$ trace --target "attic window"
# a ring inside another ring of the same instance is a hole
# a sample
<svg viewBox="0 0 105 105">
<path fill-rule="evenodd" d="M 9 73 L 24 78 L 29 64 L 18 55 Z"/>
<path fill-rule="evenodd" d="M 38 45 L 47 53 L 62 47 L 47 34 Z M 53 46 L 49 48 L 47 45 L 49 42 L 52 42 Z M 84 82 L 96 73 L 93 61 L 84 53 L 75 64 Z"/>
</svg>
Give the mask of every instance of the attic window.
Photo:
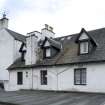
<svg viewBox="0 0 105 105">
<path fill-rule="evenodd" d="M 63 38 L 65 37 L 61 38 L 62 42 L 65 38 Z"/>
<path fill-rule="evenodd" d="M 46 48 L 45 55 L 45 57 L 50 57 L 51 55 L 51 49 L 50 48 Z"/>
<path fill-rule="evenodd" d="M 71 38 L 71 36 L 68 36 L 67 39 L 70 40 Z"/>
<path fill-rule="evenodd" d="M 89 45 L 88 41 L 84 41 L 86 42 L 80 42 L 80 54 L 84 54 L 88 53 L 88 45 Z"/>
</svg>

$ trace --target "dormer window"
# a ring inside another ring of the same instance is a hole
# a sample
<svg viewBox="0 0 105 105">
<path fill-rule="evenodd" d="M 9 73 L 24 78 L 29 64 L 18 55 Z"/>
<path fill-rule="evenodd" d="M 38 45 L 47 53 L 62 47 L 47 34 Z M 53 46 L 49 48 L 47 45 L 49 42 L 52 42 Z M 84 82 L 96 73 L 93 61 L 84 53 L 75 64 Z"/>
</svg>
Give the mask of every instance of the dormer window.
<svg viewBox="0 0 105 105">
<path fill-rule="evenodd" d="M 88 47 L 89 45 L 88 41 L 82 41 L 84 42 L 80 42 L 80 54 L 87 54 L 89 49 Z"/>
<path fill-rule="evenodd" d="M 44 49 L 46 50 L 45 53 L 45 57 L 50 57 L 51 55 L 51 49 L 49 48 Z"/>
<path fill-rule="evenodd" d="M 87 32 L 83 29 L 82 29 L 78 37 L 77 41 L 79 45 L 79 54 L 85 54 L 89 53 L 90 39 L 90 37 Z"/>
<path fill-rule="evenodd" d="M 97 46 L 97 44 L 95 40 L 94 41 L 94 37 L 83 28 L 82 29 L 80 33 L 79 33 L 76 39 L 76 43 L 78 44 L 78 54 L 88 54 L 93 51 L 94 51 L 94 50 Z"/>
<path fill-rule="evenodd" d="M 61 49 L 61 43 L 51 38 L 46 37 L 45 40 L 44 40 L 42 45 L 41 46 L 42 50 L 43 48 L 43 59 L 47 59 L 46 58 L 50 59 L 57 55 L 60 51 Z"/>
</svg>

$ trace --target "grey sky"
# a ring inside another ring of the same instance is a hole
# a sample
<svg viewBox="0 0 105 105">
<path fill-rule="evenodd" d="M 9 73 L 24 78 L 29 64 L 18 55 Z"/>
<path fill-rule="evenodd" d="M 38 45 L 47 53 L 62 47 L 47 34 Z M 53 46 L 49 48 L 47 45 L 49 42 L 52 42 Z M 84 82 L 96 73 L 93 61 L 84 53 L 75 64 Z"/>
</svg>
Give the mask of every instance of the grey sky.
<svg viewBox="0 0 105 105">
<path fill-rule="evenodd" d="M 74 33 L 79 32 L 82 26 L 88 30 L 104 27 L 105 27 L 105 0 L 0 0 L 0 3 L 1 15 L 4 10 L 5 10 L 9 19 L 10 19 L 9 26 L 9 28 L 14 30 L 23 34 L 25 34 L 28 32 L 37 30 L 41 31 L 39 30 L 44 27 L 43 25 L 47 23 L 48 24 L 54 27 L 54 32 L 58 35 L 56 36 L 66 35 Z"/>
</svg>

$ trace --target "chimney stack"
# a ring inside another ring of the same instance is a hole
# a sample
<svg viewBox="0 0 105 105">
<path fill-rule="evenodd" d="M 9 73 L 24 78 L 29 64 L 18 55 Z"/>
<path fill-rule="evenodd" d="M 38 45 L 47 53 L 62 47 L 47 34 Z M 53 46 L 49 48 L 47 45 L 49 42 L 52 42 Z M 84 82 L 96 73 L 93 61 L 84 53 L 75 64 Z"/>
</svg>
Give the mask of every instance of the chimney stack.
<svg viewBox="0 0 105 105">
<path fill-rule="evenodd" d="M 0 20 L 0 29 L 3 28 L 8 28 L 8 20 L 10 19 L 6 18 L 6 14 L 4 13 L 3 12 L 3 16 Z"/>
<path fill-rule="evenodd" d="M 25 61 L 26 65 L 36 64 L 38 57 L 37 53 L 38 47 L 38 42 L 37 35 L 36 37 L 34 32 L 32 32 L 27 34 L 28 35 L 26 39 L 26 45 L 27 49 L 25 59 L 26 63 Z"/>
<path fill-rule="evenodd" d="M 53 32 L 53 27 L 52 27 L 47 24 L 45 24 L 45 29 L 46 29 Z"/>
<path fill-rule="evenodd" d="M 47 24 L 45 24 L 45 29 L 44 27 L 41 31 L 42 36 L 41 39 L 44 40 L 46 36 L 47 37 L 50 38 L 54 38 L 55 33 L 53 31 L 53 27 L 52 27 Z"/>
</svg>

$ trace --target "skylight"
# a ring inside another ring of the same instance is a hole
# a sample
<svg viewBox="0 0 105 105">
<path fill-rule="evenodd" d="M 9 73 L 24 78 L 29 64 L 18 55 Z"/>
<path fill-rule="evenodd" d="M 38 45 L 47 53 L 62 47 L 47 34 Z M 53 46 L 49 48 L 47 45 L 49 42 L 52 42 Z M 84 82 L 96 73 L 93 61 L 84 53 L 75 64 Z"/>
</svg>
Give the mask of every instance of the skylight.
<svg viewBox="0 0 105 105">
<path fill-rule="evenodd" d="M 61 38 L 62 42 L 65 38 L 63 38 L 65 37 Z"/>
<path fill-rule="evenodd" d="M 67 39 L 70 40 L 71 38 L 71 36 L 68 36 Z"/>
</svg>

